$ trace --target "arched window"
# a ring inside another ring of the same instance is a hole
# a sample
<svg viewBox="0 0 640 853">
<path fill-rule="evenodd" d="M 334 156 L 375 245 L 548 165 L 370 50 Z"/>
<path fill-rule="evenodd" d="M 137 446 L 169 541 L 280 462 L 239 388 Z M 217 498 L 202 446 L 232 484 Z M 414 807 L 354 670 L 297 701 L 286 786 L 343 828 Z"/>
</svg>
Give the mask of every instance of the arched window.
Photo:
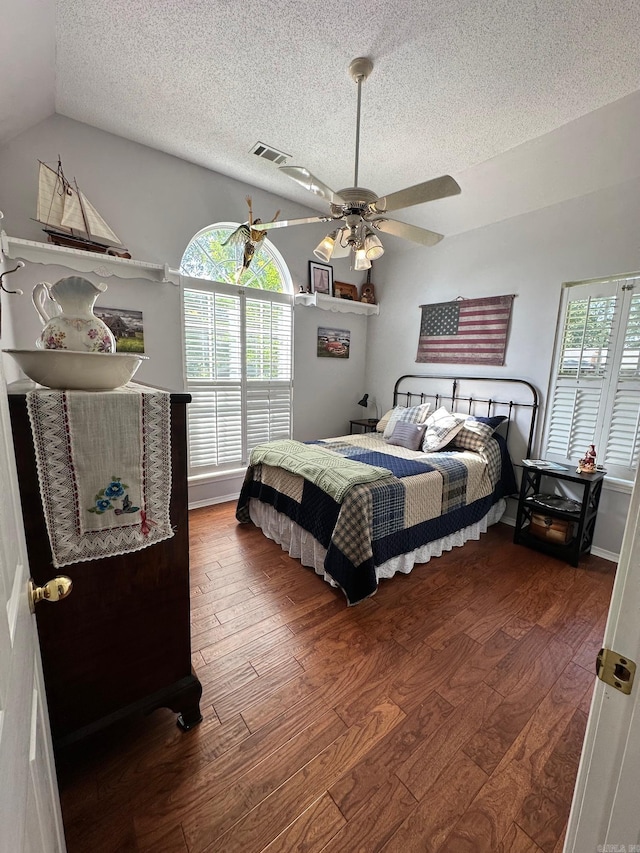
<svg viewBox="0 0 640 853">
<path fill-rule="evenodd" d="M 243 274 L 239 283 L 236 279 L 237 273 L 242 267 L 244 250 L 243 241 L 225 243 L 238 227 L 237 223 L 221 222 L 203 229 L 194 236 L 187 247 L 181 262 L 181 272 L 187 276 L 232 284 L 240 284 L 247 287 L 282 293 L 292 293 L 292 280 L 283 258 L 273 244 L 266 238 L 258 244 L 249 267 Z"/>
<path fill-rule="evenodd" d="M 243 264 L 244 241 L 223 245 L 238 226 L 233 223 L 217 223 L 197 233 L 186 248 L 181 264 L 183 298 L 185 374 L 192 401 L 188 408 L 189 476 L 200 476 L 247 465 L 251 449 L 261 442 L 291 437 L 293 326 L 293 288 L 290 274 L 282 256 L 266 238 L 257 245 L 249 266 L 236 281 Z"/>
</svg>

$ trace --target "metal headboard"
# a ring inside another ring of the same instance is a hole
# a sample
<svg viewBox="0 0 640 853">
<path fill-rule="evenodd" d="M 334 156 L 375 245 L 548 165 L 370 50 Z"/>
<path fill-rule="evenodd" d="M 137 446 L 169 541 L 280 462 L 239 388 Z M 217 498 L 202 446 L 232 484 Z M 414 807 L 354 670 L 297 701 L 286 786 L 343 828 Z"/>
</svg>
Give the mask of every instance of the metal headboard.
<svg viewBox="0 0 640 853">
<path fill-rule="evenodd" d="M 530 458 L 534 437 L 536 418 L 539 405 L 538 393 L 534 386 L 526 380 L 494 377 L 458 377 L 443 375 L 406 374 L 400 377 L 394 385 L 393 404 L 411 406 L 431 400 L 435 401 L 435 408 L 444 405 L 454 411 L 466 411 L 470 414 L 483 414 L 488 417 L 494 415 L 503 415 L 507 418 L 505 438 L 508 442 L 509 430 L 512 421 L 520 410 L 525 410 L 528 414 L 524 435 L 528 434 L 525 458 Z M 413 386 L 428 387 L 422 385 L 422 381 L 431 382 L 451 382 L 451 389 L 445 393 L 416 390 L 400 390 L 402 383 L 413 382 Z M 483 394 L 476 396 L 467 393 L 469 383 L 481 383 L 486 386 L 498 383 L 505 386 L 505 393 L 497 396 Z"/>
</svg>

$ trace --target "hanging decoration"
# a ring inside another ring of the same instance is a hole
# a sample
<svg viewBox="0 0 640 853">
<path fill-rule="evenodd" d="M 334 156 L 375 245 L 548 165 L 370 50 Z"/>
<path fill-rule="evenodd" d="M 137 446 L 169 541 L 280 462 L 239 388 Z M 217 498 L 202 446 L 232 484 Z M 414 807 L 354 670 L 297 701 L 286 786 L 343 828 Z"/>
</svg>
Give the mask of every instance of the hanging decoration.
<svg viewBox="0 0 640 853">
<path fill-rule="evenodd" d="M 229 244 L 242 246 L 243 257 L 241 266 L 236 273 L 236 283 L 239 284 L 243 273 L 248 269 L 255 254 L 256 249 L 266 236 L 266 231 L 262 230 L 256 230 L 255 226 L 262 223 L 261 219 L 253 219 L 252 204 L 252 200 L 250 196 L 246 196 L 246 200 L 249 208 L 249 220 L 238 227 L 221 245 L 225 246 Z M 270 222 L 275 222 L 281 212 L 278 209 Z"/>
<path fill-rule="evenodd" d="M 448 302 L 420 305 L 422 313 L 416 362 L 498 365 L 504 365 L 506 347 L 512 304 L 514 295 L 473 299 L 460 299 Z"/>
</svg>

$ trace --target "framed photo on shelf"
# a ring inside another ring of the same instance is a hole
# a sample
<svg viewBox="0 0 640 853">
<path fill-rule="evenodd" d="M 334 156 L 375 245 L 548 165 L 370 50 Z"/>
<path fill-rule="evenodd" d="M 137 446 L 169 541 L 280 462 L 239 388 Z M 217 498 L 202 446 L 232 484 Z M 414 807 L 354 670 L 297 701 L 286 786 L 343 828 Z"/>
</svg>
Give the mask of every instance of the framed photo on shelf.
<svg viewBox="0 0 640 853">
<path fill-rule="evenodd" d="M 311 293 L 322 293 L 330 296 L 334 296 L 333 285 L 333 270 L 332 266 L 313 261 L 309 261 L 309 281 Z"/>
<path fill-rule="evenodd" d="M 334 286 L 334 296 L 343 299 L 354 301 L 359 301 L 357 286 L 347 283 L 335 281 Z"/>
</svg>

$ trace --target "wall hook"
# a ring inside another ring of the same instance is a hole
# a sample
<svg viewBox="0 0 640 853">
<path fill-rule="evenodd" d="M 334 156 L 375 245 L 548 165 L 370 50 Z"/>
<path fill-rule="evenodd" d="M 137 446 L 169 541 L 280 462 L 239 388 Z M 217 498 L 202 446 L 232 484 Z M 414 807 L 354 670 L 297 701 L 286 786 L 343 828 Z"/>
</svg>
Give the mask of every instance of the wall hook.
<svg viewBox="0 0 640 853">
<path fill-rule="evenodd" d="M 24 267 L 25 265 L 23 261 L 18 261 L 16 266 L 12 270 L 7 270 L 0 274 L 0 290 L 1 290 L 9 294 L 23 295 L 23 291 L 21 289 L 11 290 L 7 289 L 4 285 L 3 280 L 4 277 L 11 274 Z"/>
</svg>

